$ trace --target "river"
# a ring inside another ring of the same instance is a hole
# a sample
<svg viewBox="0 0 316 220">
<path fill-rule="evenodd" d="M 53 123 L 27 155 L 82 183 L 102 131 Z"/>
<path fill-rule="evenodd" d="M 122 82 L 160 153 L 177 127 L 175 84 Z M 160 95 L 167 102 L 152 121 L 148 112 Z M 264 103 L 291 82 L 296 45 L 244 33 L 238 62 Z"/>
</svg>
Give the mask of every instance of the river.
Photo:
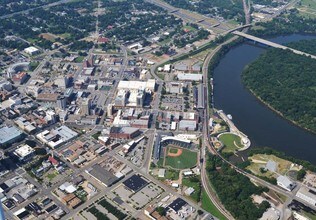
<svg viewBox="0 0 316 220">
<path fill-rule="evenodd" d="M 214 71 L 214 101 L 216 109 L 222 109 L 225 113 L 233 115 L 233 121 L 238 128 L 249 137 L 252 143 L 252 147 L 258 147 L 267 146 L 286 153 L 287 155 L 306 160 L 316 164 L 316 135 L 306 131 L 294 125 L 281 117 L 268 108 L 255 98 L 243 85 L 241 81 L 241 74 L 245 66 L 257 59 L 261 54 L 265 52 L 266 48 L 257 46 L 252 43 L 247 42 L 231 49 L 221 60 L 219 64 Z M 307 39 L 311 39 L 316 38 L 316 36 L 302 35 L 295 34 L 286 36 L 272 38 L 271 41 L 282 44 Z"/>
</svg>

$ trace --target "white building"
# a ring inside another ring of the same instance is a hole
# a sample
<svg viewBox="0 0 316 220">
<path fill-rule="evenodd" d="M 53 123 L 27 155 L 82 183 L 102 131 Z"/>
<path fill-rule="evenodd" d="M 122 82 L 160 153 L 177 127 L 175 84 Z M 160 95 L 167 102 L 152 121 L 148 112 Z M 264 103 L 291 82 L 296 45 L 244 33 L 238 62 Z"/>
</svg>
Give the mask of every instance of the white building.
<svg viewBox="0 0 316 220">
<path fill-rule="evenodd" d="M 163 71 L 166 72 L 170 72 L 171 70 L 171 64 L 167 64 L 165 65 L 164 66 Z"/>
<path fill-rule="evenodd" d="M 36 135 L 36 138 L 42 142 L 42 143 L 46 144 L 50 147 L 54 149 L 64 143 L 71 140 L 79 135 L 77 133 L 66 126 L 61 126 L 61 127 L 54 129 L 50 131 L 46 130 Z"/>
<path fill-rule="evenodd" d="M 182 94 L 183 92 L 183 83 L 175 82 L 170 82 L 166 84 L 166 92 L 174 94 Z"/>
<path fill-rule="evenodd" d="M 197 126 L 197 122 L 196 121 L 188 120 L 181 120 L 179 123 L 179 130 L 185 130 L 192 131 L 196 130 Z"/>
<path fill-rule="evenodd" d="M 14 155 L 18 157 L 19 161 L 24 162 L 31 160 L 35 154 L 35 150 L 31 147 L 29 145 L 25 144 L 26 145 L 23 145 L 16 149 L 13 153 Z"/>
<path fill-rule="evenodd" d="M 195 74 L 183 73 L 179 73 L 178 72 L 177 77 L 180 81 L 202 81 L 203 77 L 203 75 L 201 74 Z"/>
<path fill-rule="evenodd" d="M 296 186 L 296 183 L 292 182 L 288 177 L 284 176 L 279 176 L 277 179 L 277 185 L 288 191 L 292 191 Z"/>
<path fill-rule="evenodd" d="M 24 49 L 24 52 L 32 56 L 40 53 L 40 50 L 32 46 L 29 47 Z"/>
</svg>

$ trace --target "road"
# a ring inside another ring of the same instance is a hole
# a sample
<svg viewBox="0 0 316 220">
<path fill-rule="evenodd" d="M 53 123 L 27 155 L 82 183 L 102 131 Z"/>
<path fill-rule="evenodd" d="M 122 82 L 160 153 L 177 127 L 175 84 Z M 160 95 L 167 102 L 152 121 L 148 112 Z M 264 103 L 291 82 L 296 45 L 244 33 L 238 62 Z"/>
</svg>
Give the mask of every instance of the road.
<svg viewBox="0 0 316 220">
<path fill-rule="evenodd" d="M 201 168 L 201 178 L 203 187 L 205 190 L 208 196 L 219 211 L 228 219 L 234 219 L 221 203 L 215 193 L 210 187 L 210 183 L 206 171 L 206 150 L 212 150 L 211 151 L 211 153 L 215 154 L 217 153 L 215 149 L 208 148 L 206 149 L 206 145 L 209 145 L 209 138 L 208 121 L 210 117 L 209 109 L 209 104 L 210 96 L 209 91 L 210 90 L 206 89 L 206 100 L 204 112 L 203 139 L 201 150 L 201 157 L 203 162 L 200 164 Z M 218 46 L 211 52 L 208 55 L 204 61 L 202 69 L 203 77 L 203 83 L 205 87 L 208 87 L 208 67 L 211 60 L 216 53 L 220 50 L 222 46 L 239 38 L 235 36 L 224 43 Z"/>
</svg>

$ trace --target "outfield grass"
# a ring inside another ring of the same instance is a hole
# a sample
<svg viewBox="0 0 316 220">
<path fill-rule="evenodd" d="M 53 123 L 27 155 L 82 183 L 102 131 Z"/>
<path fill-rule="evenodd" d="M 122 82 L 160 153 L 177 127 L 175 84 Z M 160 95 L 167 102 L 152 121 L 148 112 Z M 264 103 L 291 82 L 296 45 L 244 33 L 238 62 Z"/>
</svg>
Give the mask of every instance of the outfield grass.
<svg viewBox="0 0 316 220">
<path fill-rule="evenodd" d="M 196 165 L 197 161 L 197 152 L 193 152 L 189 150 L 185 149 L 182 149 L 182 153 L 180 156 L 176 157 L 170 157 L 166 155 L 165 162 L 165 166 L 169 166 L 176 169 L 185 169 L 190 168 Z M 170 149 L 167 149 L 167 153 L 168 151 Z"/>
<path fill-rule="evenodd" d="M 234 152 L 238 149 L 241 148 L 243 148 L 243 145 L 241 143 L 241 138 L 237 135 L 229 133 L 227 133 L 219 136 L 219 140 L 222 142 L 225 147 L 223 148 L 223 152 Z"/>
<path fill-rule="evenodd" d="M 221 220 L 225 220 L 227 219 L 216 207 L 209 198 L 205 190 L 202 190 L 201 203 L 202 201 L 202 208 L 210 213 L 216 217 Z"/>
<path fill-rule="evenodd" d="M 195 202 L 199 202 L 200 201 L 201 193 L 201 183 L 199 182 L 193 182 L 189 180 L 191 179 L 187 178 L 183 178 L 185 179 L 182 179 L 182 185 L 189 187 L 190 187 L 194 188 L 194 192 L 190 195 L 190 199 L 191 197 Z"/>
</svg>

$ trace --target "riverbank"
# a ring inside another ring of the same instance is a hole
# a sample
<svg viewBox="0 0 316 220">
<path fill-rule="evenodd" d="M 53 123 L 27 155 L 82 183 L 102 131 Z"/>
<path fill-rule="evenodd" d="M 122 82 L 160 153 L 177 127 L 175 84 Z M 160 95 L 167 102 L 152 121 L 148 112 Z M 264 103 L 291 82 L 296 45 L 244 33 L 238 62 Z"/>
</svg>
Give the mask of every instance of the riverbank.
<svg viewBox="0 0 316 220">
<path fill-rule="evenodd" d="M 284 116 L 281 112 L 274 108 L 268 103 L 261 99 L 260 96 L 257 95 L 254 91 L 249 88 L 248 88 L 245 86 L 250 93 L 261 103 L 265 106 L 269 108 L 269 109 L 280 117 L 281 117 L 295 126 L 301 129 L 305 129 L 304 130 L 309 132 L 313 134 L 316 134 L 316 132 L 312 130 L 305 127 L 301 126 L 296 122 L 292 120 L 291 120 Z"/>
<path fill-rule="evenodd" d="M 283 115 L 278 114 L 262 102 L 242 84 L 241 78 L 241 74 L 245 67 L 257 59 L 261 54 L 265 52 L 266 48 L 256 45 L 250 44 L 242 40 L 239 42 L 235 42 L 229 46 L 226 46 L 225 51 L 221 50 L 216 57 L 217 59 L 212 61 L 213 66 L 209 66 L 209 78 L 213 78 L 214 91 L 213 95 L 214 107 L 218 109 L 222 109 L 226 112 L 231 113 L 234 117 L 234 123 L 240 130 L 248 136 L 252 143 L 252 147 L 268 146 L 280 151 L 286 152 L 288 155 L 309 161 L 316 164 L 316 158 L 312 156 L 316 154 L 316 149 L 311 146 L 316 146 L 316 135 L 295 125 L 284 119 Z M 282 44 L 304 40 L 314 39 L 316 36 L 296 35 L 290 35 L 271 39 L 270 41 Z M 238 154 L 244 157 L 247 152 Z"/>
</svg>

